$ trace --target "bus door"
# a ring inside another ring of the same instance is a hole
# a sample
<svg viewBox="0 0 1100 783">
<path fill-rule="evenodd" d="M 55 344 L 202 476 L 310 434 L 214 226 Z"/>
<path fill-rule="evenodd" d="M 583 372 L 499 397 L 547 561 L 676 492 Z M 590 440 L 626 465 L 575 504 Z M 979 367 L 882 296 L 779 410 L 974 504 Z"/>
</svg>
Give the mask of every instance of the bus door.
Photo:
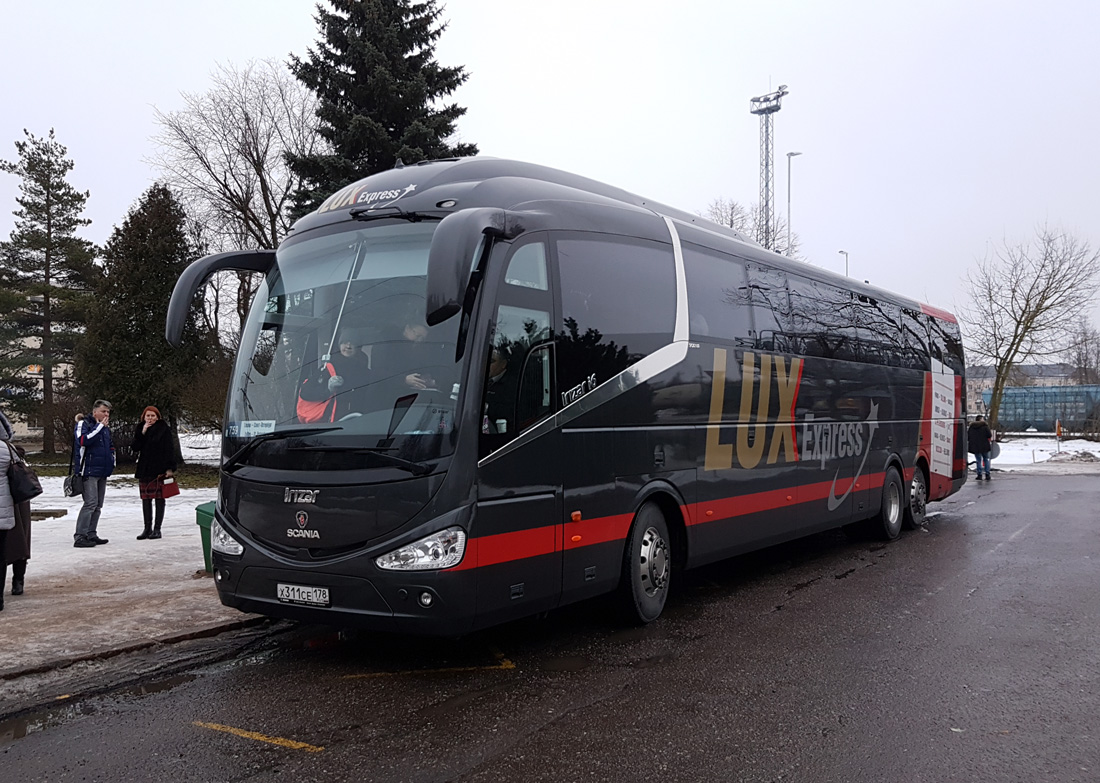
<svg viewBox="0 0 1100 783">
<path fill-rule="evenodd" d="M 537 235 L 511 249 L 497 293 L 485 364 L 480 416 L 478 494 L 476 525 L 478 578 L 477 615 L 483 619 L 496 622 L 556 607 L 560 593 L 562 517 L 560 432 L 553 426 L 554 396 L 554 348 L 551 337 L 552 292 L 549 284 L 546 242 Z"/>
</svg>

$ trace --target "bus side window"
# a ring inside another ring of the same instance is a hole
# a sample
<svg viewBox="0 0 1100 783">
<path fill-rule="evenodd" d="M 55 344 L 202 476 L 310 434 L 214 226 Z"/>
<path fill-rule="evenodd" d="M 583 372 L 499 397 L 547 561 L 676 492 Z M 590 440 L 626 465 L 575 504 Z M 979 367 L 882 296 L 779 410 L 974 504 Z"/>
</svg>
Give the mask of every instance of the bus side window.
<svg viewBox="0 0 1100 783">
<path fill-rule="evenodd" d="M 551 409 L 552 397 L 549 382 L 552 377 L 551 310 L 546 245 L 539 240 L 516 247 L 505 269 L 488 350 L 482 405 L 479 457 L 483 457 L 507 443 Z"/>
<path fill-rule="evenodd" d="M 759 350 L 787 352 L 790 338 L 790 307 L 785 272 L 752 262 L 746 265 L 748 273 L 749 289 L 755 332 L 755 347 Z"/>
<path fill-rule="evenodd" d="M 685 242 L 682 246 L 690 306 L 689 333 L 692 339 L 713 340 L 744 346 L 751 344 L 752 322 L 744 264 L 736 258 L 708 248 Z"/>
</svg>

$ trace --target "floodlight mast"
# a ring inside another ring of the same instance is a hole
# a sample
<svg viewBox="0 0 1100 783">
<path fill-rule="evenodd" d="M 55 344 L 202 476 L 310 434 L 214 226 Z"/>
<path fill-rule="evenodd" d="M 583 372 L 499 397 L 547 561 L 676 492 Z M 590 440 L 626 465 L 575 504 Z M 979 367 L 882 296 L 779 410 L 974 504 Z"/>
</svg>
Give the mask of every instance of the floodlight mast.
<svg viewBox="0 0 1100 783">
<path fill-rule="evenodd" d="M 772 199 L 774 190 L 773 181 L 773 170 L 772 115 L 781 109 L 781 100 L 788 92 L 786 85 L 780 85 L 777 91 L 750 99 L 750 113 L 760 115 L 760 208 L 761 212 L 759 233 L 762 245 L 768 249 L 774 249 L 776 228 L 773 223 Z"/>
</svg>

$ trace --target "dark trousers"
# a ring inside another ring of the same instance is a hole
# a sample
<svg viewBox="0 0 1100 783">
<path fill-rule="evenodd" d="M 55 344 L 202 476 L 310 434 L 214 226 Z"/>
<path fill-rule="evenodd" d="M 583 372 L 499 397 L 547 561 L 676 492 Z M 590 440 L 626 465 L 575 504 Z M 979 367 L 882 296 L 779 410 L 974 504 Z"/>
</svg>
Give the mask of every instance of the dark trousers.
<svg viewBox="0 0 1100 783">
<path fill-rule="evenodd" d="M 162 498 L 142 498 L 142 508 L 145 528 L 149 528 L 151 525 L 155 524 L 155 529 L 159 530 L 162 524 L 165 512 L 165 500 Z M 155 523 L 154 522 L 153 509 L 155 501 Z"/>
</svg>

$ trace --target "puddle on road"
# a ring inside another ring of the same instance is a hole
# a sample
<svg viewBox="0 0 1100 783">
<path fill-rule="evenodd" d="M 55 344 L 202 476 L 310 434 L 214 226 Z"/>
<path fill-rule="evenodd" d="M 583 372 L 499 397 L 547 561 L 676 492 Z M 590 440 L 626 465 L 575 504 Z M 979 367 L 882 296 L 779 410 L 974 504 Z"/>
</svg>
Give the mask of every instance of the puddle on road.
<svg viewBox="0 0 1100 783">
<path fill-rule="evenodd" d="M 94 712 L 95 708 L 79 703 L 40 710 L 8 720 L 0 721 L 0 747 L 9 744 L 30 734 L 60 725 L 73 718 Z"/>
<path fill-rule="evenodd" d="M 0 747 L 31 734 L 61 725 L 75 718 L 96 713 L 97 705 L 90 699 L 47 708 L 42 708 L 26 714 L 5 720 L 0 722 Z M 178 686 L 196 679 L 197 675 L 183 674 L 124 687 L 102 695 L 111 698 L 134 696 L 141 696 L 168 691 Z"/>
</svg>

